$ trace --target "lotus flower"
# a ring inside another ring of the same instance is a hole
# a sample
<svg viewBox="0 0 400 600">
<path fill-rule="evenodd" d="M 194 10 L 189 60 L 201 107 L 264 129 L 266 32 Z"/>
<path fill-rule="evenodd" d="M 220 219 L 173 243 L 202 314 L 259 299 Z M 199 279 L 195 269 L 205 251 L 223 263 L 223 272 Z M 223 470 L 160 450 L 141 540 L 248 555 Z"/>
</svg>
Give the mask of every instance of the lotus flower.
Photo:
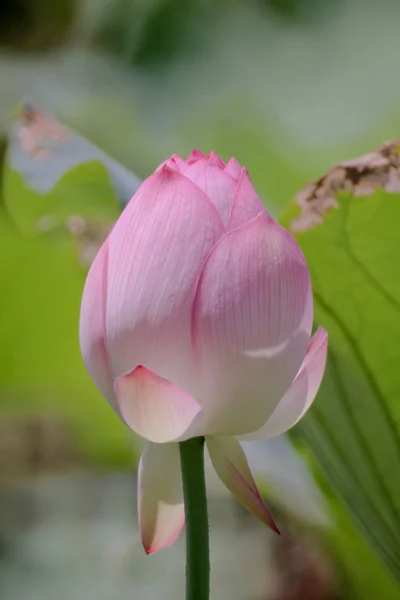
<svg viewBox="0 0 400 600">
<path fill-rule="evenodd" d="M 327 355 L 327 334 L 321 327 L 310 341 L 313 318 L 313 307 L 309 273 L 305 260 L 293 237 L 268 214 L 253 187 L 247 171 L 233 157 L 226 165 L 213 151 L 207 156 L 195 150 L 186 161 L 175 155 L 160 166 L 138 189 L 106 240 L 90 269 L 83 294 L 80 327 L 81 351 L 88 370 L 98 388 L 128 427 L 148 441 L 139 464 L 138 507 L 142 541 L 147 554 L 174 543 L 185 522 L 178 442 L 204 435 L 212 463 L 221 480 L 238 500 L 272 529 L 277 529 L 252 477 L 244 452 L 238 440 L 272 437 L 284 433 L 300 419 L 312 402 L 321 383 Z"/>
</svg>

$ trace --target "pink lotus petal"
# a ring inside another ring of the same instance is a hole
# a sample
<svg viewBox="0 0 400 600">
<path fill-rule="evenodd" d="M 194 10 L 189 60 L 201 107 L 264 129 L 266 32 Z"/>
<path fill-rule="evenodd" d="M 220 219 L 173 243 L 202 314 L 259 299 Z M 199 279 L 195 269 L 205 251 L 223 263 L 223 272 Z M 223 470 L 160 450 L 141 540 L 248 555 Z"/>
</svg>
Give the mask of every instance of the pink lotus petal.
<svg viewBox="0 0 400 600">
<path fill-rule="evenodd" d="M 161 443 L 184 440 L 202 434 L 202 413 L 201 408 L 195 399 L 174 384 L 142 366 L 138 366 L 129 373 L 121 376 L 115 381 L 115 392 L 121 416 L 132 430 L 141 436 L 152 442 Z"/>
<path fill-rule="evenodd" d="M 144 450 L 140 461 L 138 475 L 138 503 L 139 523 L 142 543 L 147 554 L 153 553 L 174 543 L 181 531 L 185 520 L 183 496 L 181 480 L 180 457 L 178 444 L 156 444 L 148 443 Z"/>
<path fill-rule="evenodd" d="M 249 175 L 246 169 L 242 168 L 239 178 L 236 190 L 230 211 L 228 229 L 233 229 L 253 219 L 262 212 L 265 212 L 265 209 L 252 185 Z"/>
<path fill-rule="evenodd" d="M 175 154 L 170 158 L 174 161 L 178 168 L 181 173 L 184 173 L 185 171 L 188 167 L 187 162 L 178 155 L 176 154 Z"/>
<path fill-rule="evenodd" d="M 214 150 L 212 150 L 209 155 L 208 158 L 208 163 L 218 167 L 219 168 L 223 170 L 225 169 L 225 162 L 216 154 Z"/>
<path fill-rule="evenodd" d="M 275 532 L 279 534 L 279 530 L 261 496 L 252 475 L 245 455 L 239 443 L 234 437 L 227 437 L 207 436 L 206 441 L 211 461 L 219 477 L 233 495 L 246 509 L 257 517 L 271 529 Z"/>
<path fill-rule="evenodd" d="M 307 348 L 313 320 L 312 297 L 308 269 L 304 258 L 295 240 L 264 211 L 250 222 L 226 234 L 213 249 L 205 264 L 199 281 L 193 308 L 192 331 L 198 370 L 202 375 L 202 391 L 195 396 L 206 412 L 209 425 L 208 433 L 239 435 L 257 430 L 265 423 L 290 385 L 299 369 Z"/>
<path fill-rule="evenodd" d="M 236 188 L 236 182 L 220 168 L 209 162 L 203 160 L 199 160 L 188 168 L 185 173 L 185 176 L 195 183 L 207 196 L 213 203 L 217 209 L 225 226 L 228 225 L 229 215 Z"/>
<path fill-rule="evenodd" d="M 208 156 L 199 150 L 197 149 L 196 149 L 192 151 L 188 157 L 186 162 L 189 164 L 193 164 L 199 160 L 207 160 Z"/>
<path fill-rule="evenodd" d="M 105 321 L 108 353 L 111 361 L 114 379 L 141 364 L 193 394 L 191 372 L 193 368 L 191 344 L 191 313 L 192 301 L 199 272 L 207 254 L 223 233 L 223 225 L 215 208 L 200 189 L 183 175 L 166 167 L 162 168 L 143 183 L 118 220 L 109 237 L 109 247 L 108 290 Z"/>
<path fill-rule="evenodd" d="M 89 373 L 99 389 L 116 410 L 117 407 L 114 396 L 113 384 L 114 378 L 110 367 L 105 338 L 105 323 L 107 271 L 108 267 L 108 240 L 106 240 L 92 263 L 85 285 L 82 299 L 79 330 L 81 353 Z"/>
<path fill-rule="evenodd" d="M 157 171 L 161 170 L 165 166 L 171 169 L 182 173 L 187 169 L 189 165 L 179 156 L 179 155 L 175 154 L 168 159 L 159 165 L 156 170 Z"/>
<path fill-rule="evenodd" d="M 242 170 L 242 168 L 238 161 L 237 162 L 236 158 L 232 157 L 227 163 L 225 168 L 225 172 L 232 177 L 236 181 L 238 181 Z"/>
<path fill-rule="evenodd" d="M 263 427 L 254 433 L 243 436 L 243 440 L 253 440 L 271 437 L 275 437 L 283 433 L 292 427 L 300 420 L 310 407 L 317 393 L 323 378 L 327 356 L 328 336 L 327 332 L 320 327 L 311 340 L 308 346 L 306 356 L 298 373 L 292 384 L 281 400 L 276 408 Z"/>
</svg>

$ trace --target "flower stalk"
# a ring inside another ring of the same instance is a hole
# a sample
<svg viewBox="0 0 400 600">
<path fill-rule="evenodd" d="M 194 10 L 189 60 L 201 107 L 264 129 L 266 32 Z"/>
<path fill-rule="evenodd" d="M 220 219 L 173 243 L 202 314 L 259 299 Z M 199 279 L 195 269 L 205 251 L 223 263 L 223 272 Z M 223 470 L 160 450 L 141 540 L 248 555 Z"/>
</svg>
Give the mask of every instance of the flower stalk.
<svg viewBox="0 0 400 600">
<path fill-rule="evenodd" d="M 180 452 L 186 522 L 186 600 L 209 600 L 210 580 L 209 532 L 204 463 L 204 438 L 198 437 L 180 443 Z"/>
</svg>

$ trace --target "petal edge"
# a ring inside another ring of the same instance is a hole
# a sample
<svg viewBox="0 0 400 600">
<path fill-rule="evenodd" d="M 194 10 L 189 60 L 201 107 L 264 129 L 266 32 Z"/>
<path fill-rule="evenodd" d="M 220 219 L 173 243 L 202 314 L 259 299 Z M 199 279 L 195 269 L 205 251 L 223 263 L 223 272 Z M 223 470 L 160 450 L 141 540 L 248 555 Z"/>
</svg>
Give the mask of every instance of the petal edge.
<svg viewBox="0 0 400 600">
<path fill-rule="evenodd" d="M 79 335 L 81 353 L 88 372 L 99 389 L 114 409 L 118 412 L 118 408 L 115 400 L 113 386 L 113 377 L 106 345 L 105 326 L 105 313 L 107 297 L 108 242 L 108 237 L 97 254 L 92 264 L 87 277 L 83 293 L 80 312 Z"/>
</svg>

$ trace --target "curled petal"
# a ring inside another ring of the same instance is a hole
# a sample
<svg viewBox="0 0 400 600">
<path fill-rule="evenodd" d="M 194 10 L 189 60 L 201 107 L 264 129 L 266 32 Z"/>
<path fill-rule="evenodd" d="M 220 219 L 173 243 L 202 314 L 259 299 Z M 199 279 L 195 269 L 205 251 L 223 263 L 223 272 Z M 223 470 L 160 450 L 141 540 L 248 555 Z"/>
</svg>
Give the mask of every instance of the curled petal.
<svg viewBox="0 0 400 600">
<path fill-rule="evenodd" d="M 252 475 L 245 455 L 239 443 L 235 438 L 231 437 L 207 436 L 206 441 L 211 461 L 219 477 L 233 495 L 248 511 L 252 513 L 276 533 L 280 533 L 272 517 L 259 492 Z"/>
<path fill-rule="evenodd" d="M 83 295 L 81 307 L 79 332 L 81 352 L 86 366 L 92 378 L 102 393 L 116 410 L 113 386 L 113 376 L 111 372 L 105 337 L 105 318 L 107 286 L 108 252 L 108 240 L 106 240 L 92 263 L 85 285 Z"/>
<path fill-rule="evenodd" d="M 205 264 L 199 281 L 193 308 L 192 333 L 197 367 L 202 376 L 202 393 L 195 395 L 207 414 L 208 424 L 207 432 L 231 435 L 239 435 L 257 430 L 265 423 L 292 382 L 303 360 L 309 340 L 313 317 L 312 298 L 308 269 L 304 258 L 294 239 L 264 211 L 250 222 L 226 234 L 214 247 Z"/>
<path fill-rule="evenodd" d="M 225 167 L 225 172 L 229 175 L 236 181 L 238 181 L 242 170 L 242 168 L 236 159 L 236 158 L 232 157 L 228 162 Z"/>
<path fill-rule="evenodd" d="M 228 229 L 233 229 L 251 220 L 262 212 L 266 211 L 252 184 L 248 173 L 246 169 L 242 168 L 238 181 L 236 190 L 230 211 Z"/>
<path fill-rule="evenodd" d="M 236 188 L 236 181 L 220 168 L 211 162 L 204 160 L 199 160 L 188 168 L 185 172 L 185 176 L 195 183 L 206 195 L 216 207 L 225 226 L 228 224 L 229 215 Z"/>
<path fill-rule="evenodd" d="M 179 448 L 178 444 L 165 444 L 161 445 L 148 443 L 141 456 L 138 473 L 138 505 L 139 523 L 142 543 L 147 554 L 153 553 L 174 543 L 181 531 L 185 520 L 180 464 Z"/>
<path fill-rule="evenodd" d="M 261 439 L 280 435 L 295 425 L 302 417 L 310 407 L 317 393 L 321 383 L 326 364 L 328 340 L 328 334 L 321 326 L 311 340 L 308 346 L 306 356 L 299 371 L 292 384 L 279 403 L 263 427 L 257 431 L 242 438 L 247 440 Z"/>
<path fill-rule="evenodd" d="M 108 284 L 105 321 L 108 353 L 112 364 L 114 379 L 141 364 L 193 394 L 190 387 L 192 363 L 191 338 L 191 319 L 192 301 L 199 273 L 207 254 L 225 230 L 216 209 L 200 189 L 183 175 L 165 166 L 144 182 L 115 225 L 109 237 Z"/>
<path fill-rule="evenodd" d="M 201 434 L 202 418 L 201 408 L 194 398 L 175 385 L 142 366 L 138 366 L 130 372 L 119 377 L 115 383 L 115 392 L 121 416 L 132 430 L 152 442 L 159 443 L 184 440 Z"/>
</svg>

